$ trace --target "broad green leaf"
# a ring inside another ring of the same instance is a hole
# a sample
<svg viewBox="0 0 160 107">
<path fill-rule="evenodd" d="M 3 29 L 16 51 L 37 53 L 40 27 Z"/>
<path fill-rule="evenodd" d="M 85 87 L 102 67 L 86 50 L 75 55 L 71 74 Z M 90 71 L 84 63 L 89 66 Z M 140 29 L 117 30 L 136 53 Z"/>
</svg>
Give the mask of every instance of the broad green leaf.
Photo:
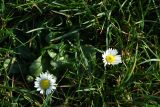
<svg viewBox="0 0 160 107">
<path fill-rule="evenodd" d="M 41 56 L 33 62 L 32 63 L 29 68 L 30 72 L 31 75 L 35 76 L 39 76 L 42 71 L 42 63 L 41 62 L 42 56 Z"/>
<path fill-rule="evenodd" d="M 6 69 L 9 65 L 11 61 L 11 59 L 6 59 L 3 64 L 3 67 Z"/>
<path fill-rule="evenodd" d="M 58 61 L 54 61 L 52 59 L 50 63 L 53 68 L 54 69 L 55 69 L 59 68 L 62 64 L 62 62 Z"/>
<path fill-rule="evenodd" d="M 48 54 L 51 58 L 55 58 L 55 57 L 57 54 L 55 52 L 51 51 L 48 50 L 48 52 L 47 50 Z"/>
<path fill-rule="evenodd" d="M 34 57 L 28 47 L 22 46 L 19 47 L 14 50 L 19 54 L 20 54 L 21 57 L 27 60 L 31 60 L 32 62 L 33 57 Z"/>
<path fill-rule="evenodd" d="M 22 72 L 26 70 L 24 65 L 22 64 L 17 63 L 15 56 L 14 58 L 10 59 L 6 59 L 3 64 L 3 66 L 5 69 L 9 69 L 9 72 L 15 74 L 15 73 L 19 73 L 21 69 L 21 73 Z M 22 69 L 23 67 L 23 71 Z"/>
</svg>

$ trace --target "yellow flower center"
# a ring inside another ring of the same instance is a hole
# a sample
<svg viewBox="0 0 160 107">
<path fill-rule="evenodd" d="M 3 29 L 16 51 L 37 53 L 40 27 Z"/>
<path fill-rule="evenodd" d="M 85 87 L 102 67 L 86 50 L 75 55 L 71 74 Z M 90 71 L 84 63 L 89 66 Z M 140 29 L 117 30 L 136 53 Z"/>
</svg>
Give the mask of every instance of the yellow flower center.
<svg viewBox="0 0 160 107">
<path fill-rule="evenodd" d="M 47 79 L 43 79 L 45 80 L 41 80 L 40 84 L 41 88 L 45 90 L 49 88 L 50 84 L 50 81 Z"/>
<path fill-rule="evenodd" d="M 106 58 L 105 58 L 107 62 L 112 63 L 114 62 L 116 58 L 114 57 L 116 56 L 114 56 L 110 54 L 111 55 L 106 56 Z"/>
</svg>

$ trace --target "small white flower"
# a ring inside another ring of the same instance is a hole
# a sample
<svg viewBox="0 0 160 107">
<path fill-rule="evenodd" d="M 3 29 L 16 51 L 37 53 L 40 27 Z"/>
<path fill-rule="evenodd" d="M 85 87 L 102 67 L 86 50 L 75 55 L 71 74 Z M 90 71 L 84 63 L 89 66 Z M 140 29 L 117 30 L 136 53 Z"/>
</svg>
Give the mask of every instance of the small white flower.
<svg viewBox="0 0 160 107">
<path fill-rule="evenodd" d="M 56 83 L 55 85 L 56 79 L 56 77 L 55 76 L 51 74 L 47 71 L 48 72 L 42 73 L 41 73 L 39 77 L 36 77 L 36 81 L 34 83 L 34 87 L 37 88 L 37 91 L 40 91 L 41 94 L 44 94 L 44 92 L 47 96 L 49 94 L 56 89 Z"/>
<path fill-rule="evenodd" d="M 121 55 L 117 55 L 118 53 L 119 52 L 115 49 L 109 48 L 109 49 L 105 51 L 102 55 L 104 66 L 108 65 L 106 64 L 111 65 L 115 65 L 123 62 L 121 60 Z"/>
</svg>

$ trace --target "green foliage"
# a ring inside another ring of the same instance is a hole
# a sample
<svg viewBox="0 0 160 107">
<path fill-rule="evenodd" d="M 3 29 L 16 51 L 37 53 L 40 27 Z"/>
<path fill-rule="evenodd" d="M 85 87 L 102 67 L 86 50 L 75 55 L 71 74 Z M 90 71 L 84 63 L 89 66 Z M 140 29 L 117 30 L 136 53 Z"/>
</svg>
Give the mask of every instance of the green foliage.
<svg viewBox="0 0 160 107">
<path fill-rule="evenodd" d="M 160 17 L 159 0 L 140 0 L 138 1 L 128 0 L 50 0 L 1 0 L 0 5 L 0 102 L 0 107 L 21 107 L 58 106 L 58 105 L 66 107 L 112 107 L 158 107 L 160 104 L 159 84 L 160 78 L 160 48 L 160 39 L 159 35 L 160 21 Z M 56 91 L 44 101 L 44 97 L 38 93 L 34 87 L 34 79 L 42 72 L 48 71 L 56 76 L 58 85 Z M 104 67 L 102 60 L 102 53 L 109 47 L 117 49 L 122 56 L 123 63 L 118 65 Z"/>
</svg>

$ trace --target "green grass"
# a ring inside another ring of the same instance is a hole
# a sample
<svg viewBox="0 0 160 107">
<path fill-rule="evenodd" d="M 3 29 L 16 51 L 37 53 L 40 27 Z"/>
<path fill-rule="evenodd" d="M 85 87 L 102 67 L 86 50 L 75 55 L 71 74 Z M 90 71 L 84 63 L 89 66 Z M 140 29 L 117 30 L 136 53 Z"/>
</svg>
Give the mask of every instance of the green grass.
<svg viewBox="0 0 160 107">
<path fill-rule="evenodd" d="M 0 81 L 0 107 L 37 107 L 41 106 L 46 107 L 106 107 L 160 107 L 160 39 L 159 35 L 160 27 L 160 9 L 158 0 L 104 0 L 50 0 L 1 0 L 0 3 Z M 34 87 L 34 83 L 35 79 L 41 72 L 45 72 L 47 70 L 57 77 L 57 89 L 49 96 L 45 99 Z M 102 53 L 108 48 L 115 48 L 122 56 L 123 63 L 117 65 L 104 67 L 102 59 Z"/>
</svg>

